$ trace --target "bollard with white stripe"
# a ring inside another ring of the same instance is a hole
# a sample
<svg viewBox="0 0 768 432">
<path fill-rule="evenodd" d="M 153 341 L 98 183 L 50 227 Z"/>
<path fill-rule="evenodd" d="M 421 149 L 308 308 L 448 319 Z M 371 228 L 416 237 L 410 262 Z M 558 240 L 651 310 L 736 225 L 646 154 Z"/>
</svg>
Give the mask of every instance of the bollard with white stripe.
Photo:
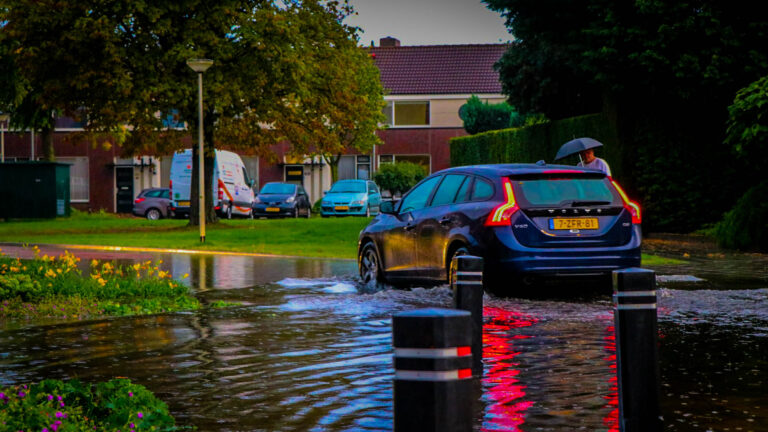
<svg viewBox="0 0 768 432">
<path fill-rule="evenodd" d="M 484 293 L 482 276 L 484 266 L 482 257 L 465 255 L 454 257 L 451 266 L 451 276 L 450 280 L 453 293 L 455 309 L 465 310 L 471 313 L 472 319 L 472 341 L 471 345 L 473 356 L 472 372 L 475 377 L 482 377 L 483 371 L 483 343 L 482 339 L 483 323 L 483 297 Z"/>
<path fill-rule="evenodd" d="M 472 430 L 472 394 L 473 390 L 471 340 L 471 317 L 469 312 L 449 309 L 432 308 L 398 313 L 392 318 L 395 374 L 394 385 L 394 430 L 400 432 L 411 431 L 460 432 Z"/>
<path fill-rule="evenodd" d="M 619 397 L 619 426 L 621 432 L 653 432 L 662 430 L 662 421 L 659 403 L 660 387 L 657 342 L 657 313 L 655 283 L 655 272 L 639 267 L 613 271 L 614 303 L 614 314 L 616 342 L 617 373 Z"/>
</svg>

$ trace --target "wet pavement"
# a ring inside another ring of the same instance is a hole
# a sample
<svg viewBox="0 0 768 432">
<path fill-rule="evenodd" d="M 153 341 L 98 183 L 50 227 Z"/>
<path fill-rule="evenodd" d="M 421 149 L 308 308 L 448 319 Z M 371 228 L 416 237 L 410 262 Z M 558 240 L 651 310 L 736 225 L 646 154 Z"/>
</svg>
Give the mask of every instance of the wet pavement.
<svg viewBox="0 0 768 432">
<path fill-rule="evenodd" d="M 432 306 L 450 307 L 451 297 L 448 287 L 405 290 L 368 288 L 357 283 L 355 261 L 316 259 L 126 253 L 110 252 L 107 257 L 124 263 L 162 258 L 162 267 L 177 277 L 189 272 L 188 282 L 202 302 L 221 300 L 241 302 L 243 306 L 186 313 L 40 325 L 13 323 L 0 330 L 0 385 L 38 381 L 45 378 L 101 380 L 123 375 L 147 387 L 168 403 L 179 424 L 196 426 L 203 431 L 392 430 L 392 357 L 390 315 L 399 311 Z M 662 404 L 666 431 L 768 431 L 768 291 L 764 255 L 708 257 L 705 252 L 693 253 L 667 246 L 667 256 L 689 255 L 687 264 L 659 268 L 659 316 Z M 485 431 L 618 431 L 612 308 L 609 295 L 599 294 L 569 298 L 486 298 L 484 338 L 485 370 L 475 429 Z M 77 251 L 84 261 L 105 256 L 102 252 Z M 28 256 L 31 252 L 2 246 L 5 253 Z"/>
</svg>

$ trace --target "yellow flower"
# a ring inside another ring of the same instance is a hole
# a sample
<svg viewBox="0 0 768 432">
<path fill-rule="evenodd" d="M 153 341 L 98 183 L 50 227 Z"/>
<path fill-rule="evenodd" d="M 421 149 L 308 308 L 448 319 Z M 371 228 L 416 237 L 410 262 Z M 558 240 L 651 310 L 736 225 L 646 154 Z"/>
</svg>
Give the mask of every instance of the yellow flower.
<svg viewBox="0 0 768 432">
<path fill-rule="evenodd" d="M 97 281 L 102 287 L 105 286 L 107 281 L 104 279 L 100 277 L 99 277 Z"/>
<path fill-rule="evenodd" d="M 62 269 L 60 268 L 58 268 L 57 271 L 57 273 L 61 274 L 62 273 Z"/>
<path fill-rule="evenodd" d="M 90 264 L 92 267 L 96 267 L 98 265 L 98 261 L 95 259 L 93 259 Z"/>
<path fill-rule="evenodd" d="M 165 278 L 168 274 L 167 272 L 163 271 L 159 271 L 158 273 L 158 277 L 162 279 L 163 278 Z"/>
<path fill-rule="evenodd" d="M 186 272 L 182 277 L 182 279 L 188 278 L 189 276 L 188 272 L 187 274 Z"/>
<path fill-rule="evenodd" d="M 134 270 L 138 272 L 141 266 L 141 264 L 139 263 L 137 263 L 132 266 L 132 267 Z"/>
<path fill-rule="evenodd" d="M 54 278 L 58 275 L 52 269 L 48 269 L 46 273 L 45 274 L 46 277 Z"/>
</svg>

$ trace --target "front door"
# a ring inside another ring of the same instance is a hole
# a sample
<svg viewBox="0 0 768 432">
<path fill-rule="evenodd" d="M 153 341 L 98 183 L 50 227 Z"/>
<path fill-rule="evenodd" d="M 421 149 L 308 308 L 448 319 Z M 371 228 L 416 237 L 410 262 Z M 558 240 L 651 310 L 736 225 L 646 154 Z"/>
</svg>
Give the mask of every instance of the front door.
<svg viewBox="0 0 768 432">
<path fill-rule="evenodd" d="M 133 167 L 115 167 L 116 185 L 116 213 L 131 213 L 133 208 L 134 193 L 133 180 L 134 171 Z"/>
</svg>

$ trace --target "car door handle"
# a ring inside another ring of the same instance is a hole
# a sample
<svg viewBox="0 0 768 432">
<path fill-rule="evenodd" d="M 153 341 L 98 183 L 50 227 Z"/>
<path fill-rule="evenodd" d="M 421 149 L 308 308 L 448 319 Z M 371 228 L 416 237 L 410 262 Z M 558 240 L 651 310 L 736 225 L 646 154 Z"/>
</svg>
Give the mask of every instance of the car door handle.
<svg viewBox="0 0 768 432">
<path fill-rule="evenodd" d="M 439 223 L 442 225 L 446 225 L 450 223 L 451 222 L 451 218 L 445 217 L 441 219 L 440 218 Z"/>
<path fill-rule="evenodd" d="M 416 224 L 413 224 L 409 223 L 403 227 L 405 229 L 403 230 L 409 231 L 415 228 L 416 226 Z"/>
</svg>

